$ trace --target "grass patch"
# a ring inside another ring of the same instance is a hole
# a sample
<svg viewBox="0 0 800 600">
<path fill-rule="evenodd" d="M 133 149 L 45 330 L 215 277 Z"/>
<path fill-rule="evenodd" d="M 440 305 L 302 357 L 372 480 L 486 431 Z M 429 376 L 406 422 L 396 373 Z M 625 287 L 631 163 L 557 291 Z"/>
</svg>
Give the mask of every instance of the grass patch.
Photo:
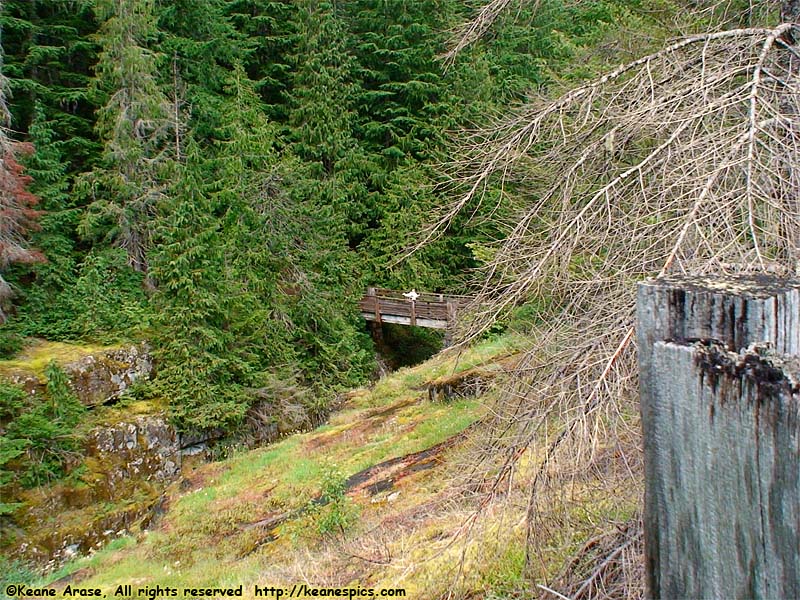
<svg viewBox="0 0 800 600">
<path fill-rule="evenodd" d="M 120 347 L 118 346 L 80 345 L 35 339 L 25 347 L 21 353 L 13 359 L 0 361 L 0 374 L 9 374 L 22 371 L 33 374 L 40 379 L 44 379 L 44 372 L 47 365 L 52 359 L 59 365 L 68 364 L 90 355 Z"/>
<path fill-rule="evenodd" d="M 267 447 L 239 454 L 220 462 L 202 465 L 186 475 L 186 483 L 171 486 L 167 502 L 168 509 L 155 531 L 115 543 L 90 559 L 75 563 L 88 571 L 82 586 L 99 586 L 112 595 L 116 584 L 133 582 L 137 585 L 208 586 L 274 580 L 276 585 L 293 583 L 288 565 L 314 564 L 316 553 L 325 554 L 336 539 L 374 531 L 388 511 L 412 510 L 443 489 L 442 467 L 433 464 L 429 469 L 408 474 L 374 503 L 367 492 L 352 498 L 332 489 L 331 469 L 336 468 L 337 482 L 388 459 L 400 457 L 435 446 L 468 427 L 480 415 L 481 403 L 471 398 L 447 403 L 429 402 L 423 385 L 437 377 L 490 362 L 492 356 L 506 356 L 514 350 L 516 342 L 493 340 L 480 349 L 464 352 L 457 364 L 454 356 L 440 355 L 418 367 L 403 369 L 379 382 L 373 389 L 351 394 L 346 409 L 332 416 L 331 422 L 314 431 L 293 435 Z M 308 507 L 310 500 L 325 491 L 337 497 L 332 508 L 306 513 L 277 530 L 285 535 L 266 544 L 262 540 L 271 533 L 258 525 L 272 517 Z M 320 584 L 338 585 L 357 580 L 371 586 L 382 576 L 346 574 L 337 566 L 326 580 L 323 567 L 316 568 Z M 130 411 L 149 410 L 149 406 L 130 405 Z M 277 565 L 284 565 L 289 571 L 276 573 Z M 334 554 L 321 562 L 338 560 Z"/>
</svg>

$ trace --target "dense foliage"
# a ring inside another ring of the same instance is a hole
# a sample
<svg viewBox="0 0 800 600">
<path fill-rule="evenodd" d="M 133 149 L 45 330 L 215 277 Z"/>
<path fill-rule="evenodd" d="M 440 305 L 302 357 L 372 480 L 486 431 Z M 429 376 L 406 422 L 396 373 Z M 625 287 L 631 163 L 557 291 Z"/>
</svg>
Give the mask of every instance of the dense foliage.
<svg viewBox="0 0 800 600">
<path fill-rule="evenodd" d="M 45 368 L 46 386 L 44 394 L 28 395 L 24 390 L 0 379 L 0 472 L 0 486 L 4 486 L 5 491 L 16 486 L 30 487 L 42 484 L 62 475 L 70 455 L 79 449 L 79 440 L 74 431 L 85 409 L 71 390 L 66 375 L 56 364 L 52 362 Z M 0 515 L 10 509 L 0 499 Z"/>
<path fill-rule="evenodd" d="M 451 29 L 470 12 L 457 0 L 75 0 L 7 0 L 0 18 L 13 143 L 32 143 L 35 153 L 4 161 L 17 179 L 16 207 L 26 215 L 15 234 L 27 260 L 0 260 L 11 316 L 0 332 L 0 351 L 13 352 L 23 334 L 59 340 L 109 341 L 146 336 L 153 344 L 159 363 L 153 393 L 167 398 L 182 425 L 207 427 L 239 421 L 265 384 L 278 378 L 300 382 L 323 398 L 340 387 L 363 381 L 374 368 L 372 344 L 355 306 L 366 285 L 405 286 L 431 290 L 458 290 L 487 243 L 501 235 L 506 208 L 500 184 L 477 213 L 499 217 L 458 222 L 445 236 L 404 262 L 397 261 L 446 192 L 438 166 L 448 161 L 448 132 L 479 121 L 529 92 L 593 70 L 604 58 L 577 61 L 586 45 L 599 44 L 617 20 L 640 22 L 637 2 L 599 0 L 580 7 L 554 0 L 523 8 L 488 40 L 469 49 L 450 67 L 439 60 Z M 32 211 L 36 197 L 43 214 Z"/>
</svg>

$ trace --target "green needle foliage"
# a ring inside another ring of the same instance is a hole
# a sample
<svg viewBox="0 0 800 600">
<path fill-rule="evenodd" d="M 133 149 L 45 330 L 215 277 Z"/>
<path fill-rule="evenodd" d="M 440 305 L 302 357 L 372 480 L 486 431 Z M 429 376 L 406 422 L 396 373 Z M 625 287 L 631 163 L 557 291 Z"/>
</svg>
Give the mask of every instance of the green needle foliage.
<svg viewBox="0 0 800 600">
<path fill-rule="evenodd" d="M 92 201 L 83 223 L 83 230 L 89 236 L 104 236 L 126 250 L 130 266 L 141 272 L 146 272 L 151 232 L 155 215 L 155 204 L 162 191 L 161 172 L 170 124 L 170 104 L 156 79 L 157 57 L 148 47 L 157 32 L 152 0 L 98 0 L 94 9 L 102 23 L 98 36 L 102 49 L 95 69 L 97 76 L 92 84 L 91 93 L 101 106 L 97 113 L 96 131 L 103 144 L 99 165 L 83 180 L 84 192 Z"/>
<path fill-rule="evenodd" d="M 173 141 L 179 143 L 175 153 L 180 154 L 180 140 L 186 127 L 191 128 L 196 139 L 205 141 L 214 136 L 214 131 L 220 124 L 225 96 L 224 91 L 229 75 L 231 65 L 244 59 L 247 38 L 236 30 L 227 12 L 229 2 L 222 0 L 171 0 L 160 2 L 156 7 L 159 35 L 159 81 L 171 103 L 170 119 L 174 137 Z"/>
<path fill-rule="evenodd" d="M 174 416 L 183 423 L 202 428 L 230 425 L 240 421 L 246 409 L 242 377 L 250 371 L 236 350 L 241 347 L 231 330 L 230 315 L 238 298 L 226 284 L 225 259 L 221 222 L 215 215 L 203 181 L 196 176 L 196 170 L 202 163 L 196 149 L 192 147 L 185 166 L 179 168 L 178 184 L 170 190 L 172 198 L 163 208 L 165 214 L 156 233 L 158 242 L 152 261 L 152 276 L 158 288 L 151 301 L 154 309 L 153 332 L 155 355 L 161 365 L 156 383 L 158 391 L 170 400 Z"/>
<path fill-rule="evenodd" d="M 94 36 L 97 29 L 92 0 L 5 0 L 0 11 L 0 26 L 3 32 L 4 72 L 9 77 L 14 128 L 19 131 L 27 131 L 32 121 L 44 118 L 52 129 L 54 139 L 64 144 L 64 155 L 69 159 L 68 171 L 74 173 L 86 168 L 96 157 L 98 146 L 93 134 L 94 105 L 87 92 L 92 77 L 98 49 Z"/>
<path fill-rule="evenodd" d="M 618 16 L 660 34 L 643 15 L 655 11 L 666 19 L 677 10 L 664 2 L 521 3 L 518 11 L 493 23 L 492 37 L 470 45 L 451 63 L 441 60 L 453 27 L 471 12 L 458 0 L 86 0 L 7 0 L 0 11 L 4 75 L 8 78 L 11 142 L 32 142 L 35 150 L 23 163 L 43 212 L 21 235 L 21 242 L 46 260 L 33 264 L 16 264 L 5 269 L 7 321 L 0 330 L 0 350 L 10 355 L 21 347 L 22 336 L 107 342 L 146 337 L 153 343 L 158 363 L 155 390 L 168 401 L 177 420 L 188 427 L 230 426 L 240 421 L 253 403 L 263 401 L 278 380 L 300 386 L 318 413 L 339 389 L 366 381 L 374 366 L 374 348 L 356 304 L 368 285 L 456 292 L 515 216 L 508 200 L 514 187 L 491 182 L 474 214 L 456 217 L 447 233 L 407 259 L 399 261 L 452 190 L 441 166 L 452 161 L 450 132 L 485 120 L 534 90 L 545 91 L 593 73 L 605 58 Z"/>
<path fill-rule="evenodd" d="M 318 533 L 322 536 L 336 537 L 344 535 L 357 521 L 359 512 L 358 508 L 346 494 L 347 490 L 347 479 L 341 471 L 334 465 L 328 465 L 324 471 L 321 484 L 320 502 L 310 502 L 309 509 Z"/>
<path fill-rule="evenodd" d="M 31 487 L 45 483 L 63 475 L 67 458 L 79 449 L 79 439 L 74 430 L 86 410 L 70 389 L 65 372 L 52 361 L 45 369 L 46 389 L 43 397 L 37 396 L 29 397 L 23 390 L 7 382 L 0 381 L 0 422 L 3 432 L 0 436 L 0 514 L 11 511 L 15 507 L 2 504 L 4 486 L 16 486 Z"/>
</svg>

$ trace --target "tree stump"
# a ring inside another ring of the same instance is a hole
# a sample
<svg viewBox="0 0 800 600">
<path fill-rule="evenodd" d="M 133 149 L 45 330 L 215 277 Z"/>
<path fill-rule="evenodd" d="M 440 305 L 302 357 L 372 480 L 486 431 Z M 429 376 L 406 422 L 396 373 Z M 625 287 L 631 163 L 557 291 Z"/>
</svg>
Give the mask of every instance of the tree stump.
<svg viewBox="0 0 800 600">
<path fill-rule="evenodd" d="M 664 278 L 639 284 L 637 312 L 642 422 L 644 438 L 645 490 L 644 523 L 647 589 L 652 598 L 800 598 L 800 359 L 800 281 L 763 276 L 681 277 Z"/>
</svg>

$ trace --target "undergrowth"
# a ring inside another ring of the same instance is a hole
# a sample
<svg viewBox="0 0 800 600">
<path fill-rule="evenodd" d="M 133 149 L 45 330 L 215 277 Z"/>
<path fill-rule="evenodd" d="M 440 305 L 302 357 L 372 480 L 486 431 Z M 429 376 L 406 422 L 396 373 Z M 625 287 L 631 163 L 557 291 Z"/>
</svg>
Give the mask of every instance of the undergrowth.
<svg viewBox="0 0 800 600">
<path fill-rule="evenodd" d="M 457 364 L 453 356 L 440 355 L 415 368 L 401 370 L 368 390 L 355 391 L 327 424 L 311 432 L 294 434 L 276 443 L 184 472 L 184 479 L 168 492 L 165 515 L 152 530 L 118 540 L 92 557 L 71 563 L 59 576 L 80 570 L 82 586 L 97 586 L 111 592 L 120 582 L 137 581 L 139 585 L 203 586 L 244 585 L 245 590 L 265 583 L 290 586 L 300 581 L 335 587 L 359 585 L 377 588 L 403 587 L 410 597 L 433 598 L 450 589 L 455 598 L 482 597 L 500 599 L 525 597 L 531 581 L 525 571 L 524 512 L 527 485 L 536 461 L 531 457 L 521 460 L 519 477 L 486 507 L 473 503 L 479 487 L 464 487 L 462 474 L 470 469 L 470 444 L 459 441 L 426 462 L 403 464 L 402 459 L 431 448 L 465 430 L 482 415 L 482 401 L 466 398 L 447 403 L 428 401 L 424 382 L 480 366 L 491 372 L 514 351 L 516 340 L 497 338 L 463 353 Z M 540 556 L 546 561 L 534 581 L 548 581 L 558 576 L 560 567 L 591 537 L 591 524 L 608 518 L 622 522 L 634 515 L 638 497 L 635 490 L 622 491 L 614 503 L 595 495 L 594 474 L 586 473 L 578 486 L 565 486 L 577 476 L 566 474 L 554 484 L 576 495 L 569 521 L 584 522 L 587 526 L 562 532 L 557 526 L 565 517 L 555 510 L 549 518 L 550 534 Z M 348 488 L 348 479 L 359 473 L 374 473 L 365 482 L 376 487 Z"/>
</svg>

